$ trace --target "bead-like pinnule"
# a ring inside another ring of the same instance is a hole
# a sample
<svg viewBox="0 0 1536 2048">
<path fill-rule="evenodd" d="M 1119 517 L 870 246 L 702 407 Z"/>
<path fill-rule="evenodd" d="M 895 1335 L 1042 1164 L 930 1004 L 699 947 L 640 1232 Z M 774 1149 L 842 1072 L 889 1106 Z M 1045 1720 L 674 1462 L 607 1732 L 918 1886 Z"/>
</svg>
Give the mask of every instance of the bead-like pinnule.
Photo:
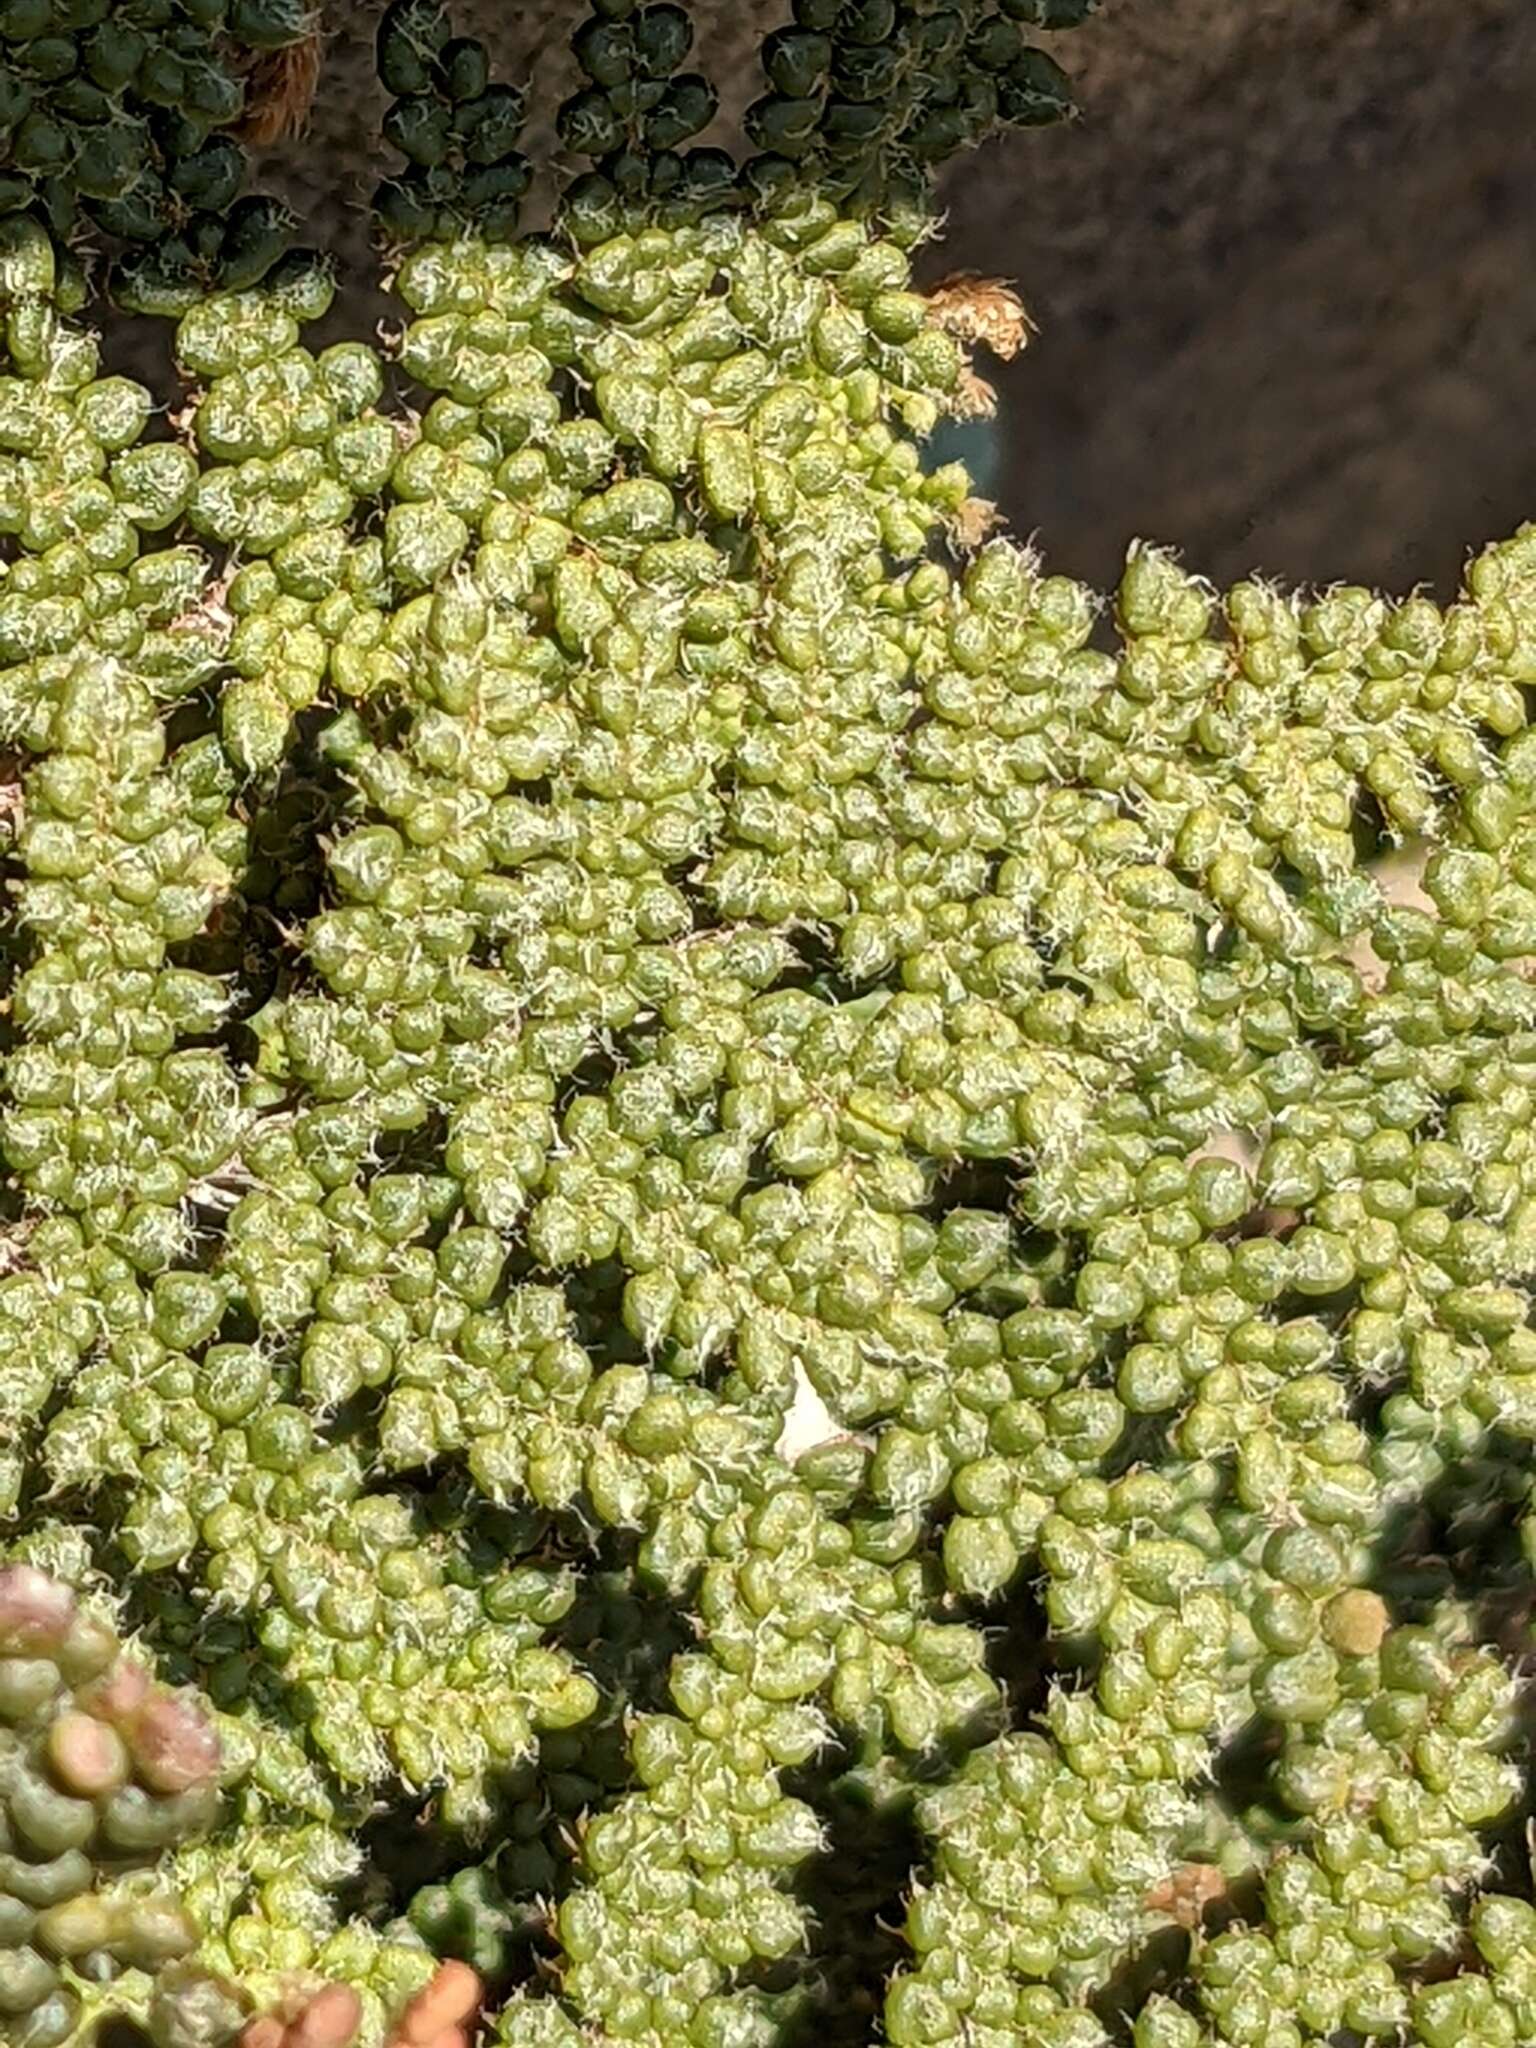
<svg viewBox="0 0 1536 2048">
<path fill-rule="evenodd" d="M 76 1709 L 61 1714 L 50 1726 L 48 1738 L 49 1758 L 58 1779 L 65 1790 L 92 1798 L 114 1790 L 126 1782 L 130 1767 L 129 1751 L 114 1727 L 90 1714 Z"/>
</svg>

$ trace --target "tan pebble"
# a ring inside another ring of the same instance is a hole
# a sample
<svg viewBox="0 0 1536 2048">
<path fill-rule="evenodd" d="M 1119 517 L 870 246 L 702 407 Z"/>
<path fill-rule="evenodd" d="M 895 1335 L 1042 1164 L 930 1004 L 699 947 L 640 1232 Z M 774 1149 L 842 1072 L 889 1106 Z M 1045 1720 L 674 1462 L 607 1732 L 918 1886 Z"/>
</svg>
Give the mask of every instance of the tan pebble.
<svg viewBox="0 0 1536 2048">
<path fill-rule="evenodd" d="M 429 1984 L 412 1999 L 403 2012 L 398 2029 L 399 2035 L 414 2048 L 426 2048 L 446 2031 L 457 2027 L 474 2013 L 480 2002 L 482 1987 L 477 1973 L 461 1961 L 451 1960 L 441 1965 Z"/>
<path fill-rule="evenodd" d="M 1364 1588 L 1353 1588 L 1338 1594 L 1328 1603 L 1323 1616 L 1323 1632 L 1330 1645 L 1344 1655 L 1365 1657 L 1376 1654 L 1390 1629 L 1390 1616 L 1386 1603 L 1379 1594 Z"/>
<path fill-rule="evenodd" d="M 1205 1159 L 1221 1160 L 1236 1164 L 1252 1177 L 1263 1147 L 1258 1139 L 1247 1131 L 1222 1126 L 1212 1131 L 1203 1142 L 1184 1156 L 1185 1167 L 1192 1167 Z"/>
</svg>

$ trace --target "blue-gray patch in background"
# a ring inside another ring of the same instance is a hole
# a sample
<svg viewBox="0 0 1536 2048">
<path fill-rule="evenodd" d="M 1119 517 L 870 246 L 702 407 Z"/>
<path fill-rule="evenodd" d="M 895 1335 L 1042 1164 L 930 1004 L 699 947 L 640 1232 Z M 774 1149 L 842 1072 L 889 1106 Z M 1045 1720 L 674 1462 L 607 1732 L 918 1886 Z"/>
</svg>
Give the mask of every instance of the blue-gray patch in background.
<svg viewBox="0 0 1536 2048">
<path fill-rule="evenodd" d="M 971 478 L 974 494 L 995 499 L 999 494 L 1004 464 L 1004 449 L 999 417 L 964 420 L 942 419 L 924 445 L 924 467 L 932 471 L 955 460 L 964 463 Z"/>
</svg>

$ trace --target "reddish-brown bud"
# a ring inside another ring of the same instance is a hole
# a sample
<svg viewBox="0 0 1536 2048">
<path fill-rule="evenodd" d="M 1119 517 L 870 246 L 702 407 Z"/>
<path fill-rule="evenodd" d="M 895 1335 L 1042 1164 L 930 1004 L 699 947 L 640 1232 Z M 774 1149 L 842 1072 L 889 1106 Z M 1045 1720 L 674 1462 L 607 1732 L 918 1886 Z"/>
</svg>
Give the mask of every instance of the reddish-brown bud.
<svg viewBox="0 0 1536 2048">
<path fill-rule="evenodd" d="M 74 1596 L 69 1587 L 31 1566 L 18 1564 L 0 1567 L 0 1654 L 35 1653 L 57 1646 L 66 1635 L 76 1612 Z"/>
<path fill-rule="evenodd" d="M 134 1721 L 149 1699 L 151 1688 L 150 1676 L 142 1666 L 125 1658 L 120 1659 L 99 1679 L 81 1691 L 79 1698 L 81 1706 L 92 1715 L 122 1729 Z"/>
<path fill-rule="evenodd" d="M 220 1762 L 217 1734 L 198 1704 L 187 1698 L 168 1693 L 149 1698 L 135 1718 L 128 1735 L 140 1777 L 151 1789 L 168 1793 L 182 1792 L 215 1777 Z"/>
</svg>

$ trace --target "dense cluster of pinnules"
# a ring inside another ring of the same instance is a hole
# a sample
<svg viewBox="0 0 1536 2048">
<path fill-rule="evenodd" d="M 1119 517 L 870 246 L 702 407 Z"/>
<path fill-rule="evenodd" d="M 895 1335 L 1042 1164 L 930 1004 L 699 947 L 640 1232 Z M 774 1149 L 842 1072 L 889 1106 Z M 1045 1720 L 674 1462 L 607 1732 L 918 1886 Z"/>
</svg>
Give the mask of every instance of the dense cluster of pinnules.
<svg viewBox="0 0 1536 2048">
<path fill-rule="evenodd" d="M 246 180 L 245 133 L 261 132 L 263 67 L 304 45 L 314 28 L 307 0 L 5 0 L 0 7 L 0 218 L 41 217 L 61 241 L 73 244 L 82 229 L 100 232 L 123 246 L 116 287 L 121 304 L 169 311 L 215 289 L 238 289 L 262 279 L 298 225 L 290 212 L 266 195 L 241 193 Z"/>
<path fill-rule="evenodd" d="M 599 0 L 561 138 L 588 159 L 548 234 L 519 231 L 521 98 L 426 0 L 395 0 L 379 32 L 398 170 L 377 198 L 404 322 L 378 341 L 313 341 L 334 289 L 324 261 L 275 244 L 250 278 L 148 235 L 117 264 L 126 300 L 170 310 L 186 402 L 168 417 L 102 362 L 44 184 L 14 193 L 0 243 L 0 742 L 5 747 L 0 1422 L 0 2040 L 56 2048 L 119 2015 L 168 2048 L 464 2048 L 482 2024 L 509 2048 L 842 2048 L 1268 2048 L 1536 2039 L 1536 1927 L 1523 1841 L 1536 1373 L 1536 528 L 1477 556 L 1456 602 L 1205 585 L 1155 548 L 1133 549 L 1111 610 L 988 526 L 963 469 L 924 453 L 937 422 L 990 404 L 977 355 L 1023 345 L 1022 305 L 996 280 L 913 281 L 935 161 L 1065 101 L 1053 60 L 1020 37 L 1088 12 L 1067 0 L 802 0 L 768 42 L 745 165 L 713 147 L 682 8 Z M 259 46 L 278 16 L 165 5 L 165 37 L 200 21 Z M 0 34 L 39 55 L 43 0 L 3 0 Z M 142 68 L 117 89 L 158 138 Z"/>
</svg>

